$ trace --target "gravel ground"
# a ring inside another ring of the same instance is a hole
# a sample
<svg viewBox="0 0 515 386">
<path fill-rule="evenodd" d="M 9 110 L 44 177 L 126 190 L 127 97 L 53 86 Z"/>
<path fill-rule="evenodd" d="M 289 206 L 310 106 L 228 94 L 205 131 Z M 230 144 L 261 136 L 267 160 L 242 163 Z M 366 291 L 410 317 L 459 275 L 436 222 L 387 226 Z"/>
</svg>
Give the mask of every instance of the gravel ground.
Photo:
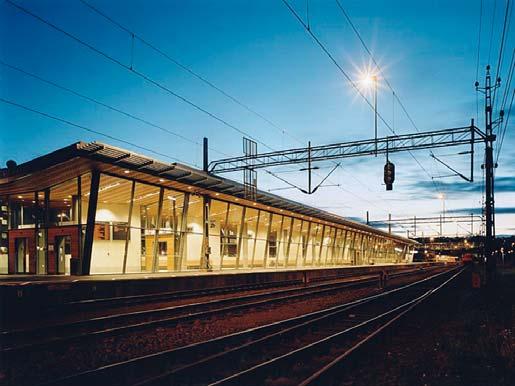
<svg viewBox="0 0 515 386">
<path fill-rule="evenodd" d="M 334 384 L 360 386 L 370 385 L 449 386 L 471 385 L 492 386 L 515 386 L 515 269 L 502 274 L 498 285 L 488 290 L 472 289 L 470 273 L 465 273 L 456 288 L 426 304 L 408 316 L 387 336 L 362 352 L 349 370 L 348 366 L 344 375 Z"/>
<path fill-rule="evenodd" d="M 172 327 L 161 327 L 122 336 L 89 340 L 87 346 L 71 346 L 56 348 L 50 352 L 32 352 L 21 358 L 10 358 L 16 365 L 11 367 L 11 376 L 20 384 L 32 384 L 36 381 L 46 380 L 124 360 L 209 339 L 322 309 L 374 294 L 378 293 L 383 290 L 372 288 L 346 289 L 340 292 L 309 298 L 309 301 L 303 300 L 290 301 L 265 307 L 260 307 L 241 313 L 233 312 L 215 316 L 207 319 L 182 322 Z M 429 275 L 422 271 L 420 274 L 402 278 L 391 279 L 389 283 L 391 287 L 408 283 Z"/>
</svg>

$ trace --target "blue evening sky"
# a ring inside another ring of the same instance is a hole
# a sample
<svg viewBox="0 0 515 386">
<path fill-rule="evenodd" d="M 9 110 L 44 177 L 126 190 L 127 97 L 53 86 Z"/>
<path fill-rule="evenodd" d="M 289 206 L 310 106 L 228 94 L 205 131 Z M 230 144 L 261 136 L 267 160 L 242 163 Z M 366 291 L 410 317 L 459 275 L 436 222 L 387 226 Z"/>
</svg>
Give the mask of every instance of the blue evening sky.
<svg viewBox="0 0 515 386">
<path fill-rule="evenodd" d="M 91 4 L 267 119 L 253 114 L 136 40 L 131 51 L 131 36 L 77 0 L 11 0 L 128 66 L 156 81 L 260 141 L 258 150 L 278 149 L 302 146 L 309 140 L 315 145 L 373 137 L 373 112 L 290 13 L 281 0 L 169 1 L 126 1 L 88 0 Z M 0 64 L 0 97 L 173 157 L 169 159 L 0 102 L 0 164 L 11 159 L 22 162 L 80 140 L 105 142 L 167 161 L 179 160 L 197 167 L 202 164 L 201 137 L 209 136 L 212 159 L 242 154 L 242 134 L 196 109 L 2 0 L 0 4 L 0 61 L 19 68 L 144 119 L 191 140 L 185 140 L 63 91 Z M 341 1 L 420 131 L 469 125 L 476 112 L 476 68 L 480 1 Z M 391 217 L 439 216 L 444 206 L 447 214 L 480 213 L 482 146 L 476 145 L 475 181 L 474 185 L 455 177 L 432 180 L 408 153 L 390 156 L 398 172 L 393 192 L 386 192 L 382 180 L 384 156 L 344 160 L 327 184 L 311 197 L 294 190 L 278 190 L 274 193 L 349 217 L 363 218 L 368 210 L 373 221 Z M 371 61 L 333 0 L 310 0 L 309 17 L 312 30 L 331 51 L 343 69 L 356 80 Z M 511 119 L 499 160 L 496 206 L 498 210 L 497 234 L 515 234 L 515 139 Z M 496 67 L 506 1 L 484 0 L 479 81 L 484 82 L 484 69 L 489 60 Z M 399 134 L 416 131 L 380 78 L 379 112 Z M 434 153 L 466 175 L 469 169 L 468 158 L 454 155 L 465 148 L 436 149 Z M 427 150 L 413 153 L 431 176 L 449 175 L 449 171 L 433 160 Z M 306 184 L 306 175 L 289 166 L 275 169 L 281 177 L 297 184 Z M 513 27 L 508 32 L 501 77 L 506 78 L 515 41 Z M 282 181 L 260 171 L 259 187 L 264 190 L 287 187 Z M 446 224 L 445 234 L 466 234 L 470 225 Z M 306 21 L 306 0 L 293 0 L 289 2 Z M 319 181 L 334 164 L 325 162 L 313 180 Z M 418 228 L 418 234 L 437 234 L 438 226 Z M 479 126 L 483 128 L 483 100 L 479 98 Z M 379 124 L 379 135 L 389 135 L 386 126 Z M 406 235 L 406 228 L 398 228 L 398 232 Z M 241 180 L 239 173 L 230 177 Z"/>
</svg>

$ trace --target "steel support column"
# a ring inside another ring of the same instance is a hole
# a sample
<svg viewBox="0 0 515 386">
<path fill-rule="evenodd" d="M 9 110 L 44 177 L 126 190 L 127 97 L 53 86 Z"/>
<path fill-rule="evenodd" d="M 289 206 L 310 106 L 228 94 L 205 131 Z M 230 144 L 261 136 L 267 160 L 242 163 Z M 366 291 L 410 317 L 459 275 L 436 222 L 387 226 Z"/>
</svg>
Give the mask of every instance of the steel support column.
<svg viewBox="0 0 515 386">
<path fill-rule="evenodd" d="M 84 241 L 84 248 L 82 264 L 82 275 L 89 275 L 91 266 L 92 251 L 94 235 L 95 219 L 97 208 L 98 197 L 100 178 L 100 172 L 97 170 L 93 170 L 91 174 L 91 179 L 89 200 L 87 217 L 86 230 Z M 45 200 L 49 199 L 49 194 L 45 194 Z M 48 231 L 47 236 L 48 238 Z M 48 246 L 48 239 L 47 244 Z"/>
</svg>

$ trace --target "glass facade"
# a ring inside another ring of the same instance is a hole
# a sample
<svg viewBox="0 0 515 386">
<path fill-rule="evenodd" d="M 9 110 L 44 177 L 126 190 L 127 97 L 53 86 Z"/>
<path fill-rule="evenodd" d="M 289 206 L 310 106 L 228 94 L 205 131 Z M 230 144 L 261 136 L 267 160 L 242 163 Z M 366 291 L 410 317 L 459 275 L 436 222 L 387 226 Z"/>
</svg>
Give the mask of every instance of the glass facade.
<svg viewBox="0 0 515 386">
<path fill-rule="evenodd" d="M 115 176 L 101 173 L 97 187 L 90 173 L 69 180 L 45 190 L 0 197 L 0 273 L 71 274 L 74 260 L 83 262 L 88 216 L 94 215 L 92 228 L 90 274 L 176 272 L 189 270 L 264 269 L 282 269 L 405 262 L 411 257 L 412 246 L 384 236 L 322 221 L 317 219 L 253 203 L 244 206 L 237 197 L 225 196 L 223 201 L 218 194 L 206 195 L 195 193 L 188 185 L 182 192 L 166 186 L 135 181 L 128 170 L 126 176 Z M 96 209 L 89 211 L 90 203 L 97 194 Z"/>
</svg>

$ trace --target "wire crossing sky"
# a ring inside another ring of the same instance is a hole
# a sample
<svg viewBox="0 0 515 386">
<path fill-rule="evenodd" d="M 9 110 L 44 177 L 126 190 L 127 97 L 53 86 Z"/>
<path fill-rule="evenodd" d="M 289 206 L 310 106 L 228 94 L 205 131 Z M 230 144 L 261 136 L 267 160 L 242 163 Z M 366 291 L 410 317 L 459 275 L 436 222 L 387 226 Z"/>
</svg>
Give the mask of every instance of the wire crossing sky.
<svg viewBox="0 0 515 386">
<path fill-rule="evenodd" d="M 74 0 L 1 0 L 0 5 L 0 125 L 0 163 L 13 159 L 20 163 L 76 141 L 104 141 L 161 159 L 201 165 L 201 137 L 209 137 L 211 159 L 242 154 L 242 135 L 256 139 L 259 151 L 305 146 L 372 138 L 374 134 L 374 114 L 364 97 L 372 101 L 371 90 L 359 87 L 364 73 L 378 74 L 379 135 L 403 134 L 469 125 L 472 117 L 482 129 L 484 101 L 475 91 L 474 82 L 484 83 L 485 68 L 490 59 L 493 77 L 498 71 L 502 84 L 496 95 L 495 108 L 505 110 L 505 121 L 498 127 L 495 148 L 499 166 L 496 172 L 497 234 L 515 234 L 515 141 L 510 116 L 515 83 L 511 83 L 514 66 L 515 40 L 511 2 L 491 0 L 436 2 L 327 0 L 321 1 L 283 0 L 205 2 Z M 308 196 L 284 183 L 306 187 L 307 175 L 294 166 L 259 174 L 259 188 L 346 216 L 363 219 L 368 210 L 372 220 L 386 219 L 390 212 L 393 217 L 436 216 L 443 214 L 481 214 L 483 148 L 477 144 L 475 162 L 476 183 L 470 184 L 456 177 L 424 151 L 391 155 L 390 160 L 396 164 L 396 180 L 393 192 L 386 192 L 382 179 L 384 156 L 345 160 L 314 195 Z M 462 148 L 434 150 L 435 155 L 466 175 L 469 170 L 468 157 L 458 155 Z M 334 162 L 321 163 L 313 182 L 316 186 L 334 166 Z M 445 234 L 464 234 L 464 230 L 451 223 L 444 228 Z M 429 226 L 417 233 L 436 234 L 439 229 Z M 405 235 L 409 227 L 395 229 Z M 316 40 L 330 53 L 329 58 Z M 239 173 L 230 177 L 241 180 Z"/>
</svg>

